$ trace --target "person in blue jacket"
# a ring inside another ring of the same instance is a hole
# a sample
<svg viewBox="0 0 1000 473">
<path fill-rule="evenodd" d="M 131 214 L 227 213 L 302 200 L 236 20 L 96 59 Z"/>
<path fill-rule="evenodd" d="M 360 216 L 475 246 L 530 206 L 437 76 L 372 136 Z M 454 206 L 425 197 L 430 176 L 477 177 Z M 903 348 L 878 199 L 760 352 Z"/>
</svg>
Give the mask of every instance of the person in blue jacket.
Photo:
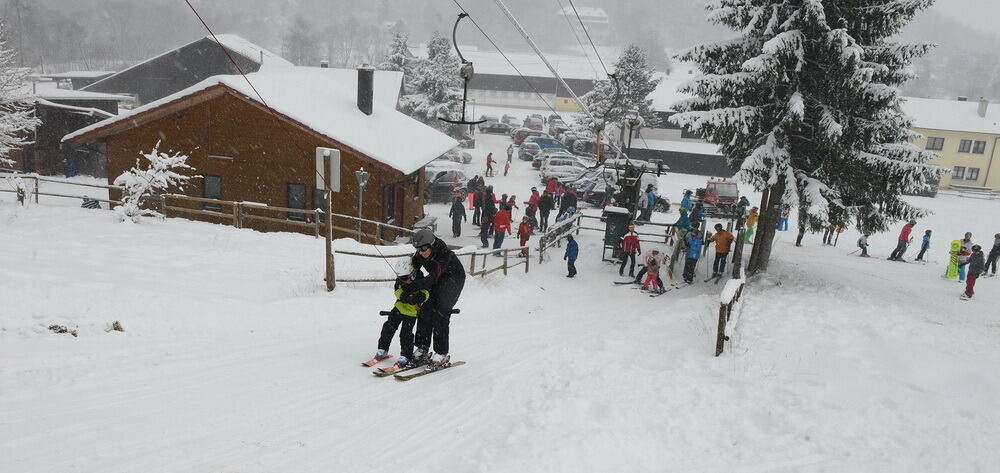
<svg viewBox="0 0 1000 473">
<path fill-rule="evenodd" d="M 689 284 L 693 283 L 695 269 L 697 265 L 701 252 L 703 241 L 699 232 L 695 231 L 690 231 L 686 239 L 687 247 L 686 260 L 683 272 L 683 278 L 685 282 Z"/>
<path fill-rule="evenodd" d="M 692 191 L 690 190 L 686 190 L 680 204 L 680 209 L 685 211 L 689 211 L 693 208 L 691 203 L 691 199 Z"/>
<path fill-rule="evenodd" d="M 929 249 L 932 232 L 931 230 L 926 230 L 922 240 L 920 251 L 918 255 L 914 261 L 924 261 L 923 257 L 926 251 Z"/>
<path fill-rule="evenodd" d="M 568 263 L 568 272 L 567 277 L 572 278 L 578 273 L 575 267 L 575 260 L 577 259 L 579 250 L 578 248 L 578 244 L 574 239 L 572 235 L 567 237 L 568 242 L 566 248 L 564 258 Z"/>
</svg>

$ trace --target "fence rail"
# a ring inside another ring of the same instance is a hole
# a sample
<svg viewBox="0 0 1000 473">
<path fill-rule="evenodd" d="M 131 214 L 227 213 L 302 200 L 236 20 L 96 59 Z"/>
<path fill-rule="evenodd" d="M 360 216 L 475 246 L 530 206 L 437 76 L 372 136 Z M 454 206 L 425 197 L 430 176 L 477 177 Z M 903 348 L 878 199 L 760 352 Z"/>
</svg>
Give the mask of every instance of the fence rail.
<svg viewBox="0 0 1000 473">
<path fill-rule="evenodd" d="M 557 246 L 561 246 L 561 241 L 575 231 L 577 235 L 582 228 L 581 222 L 584 215 L 579 212 L 549 227 L 539 238 L 539 244 L 538 248 L 539 258 L 539 263 L 543 262 L 545 250 Z"/>
<path fill-rule="evenodd" d="M 506 276 L 510 270 L 519 266 L 524 266 L 524 272 L 528 274 L 530 267 L 530 247 L 524 247 L 476 250 L 454 253 L 458 257 L 470 256 L 470 262 L 467 273 L 472 276 L 479 276 L 484 277 L 500 270 Z M 335 253 L 360 257 L 382 259 L 408 257 L 413 255 L 412 250 L 402 253 L 384 253 L 374 254 L 346 251 L 335 251 Z M 377 278 L 343 279 L 337 278 L 337 282 L 353 283 L 370 282 L 394 282 L 395 278 Z M 502 261 L 500 265 L 492 268 L 487 268 L 489 255 L 500 256 Z M 517 262 L 511 263 L 511 252 L 518 252 Z M 482 255 L 481 269 L 477 271 L 477 261 Z"/>
<path fill-rule="evenodd" d="M 9 172 L 4 170 L 0 177 L 15 177 L 34 181 L 34 185 L 32 189 L 25 192 L 31 194 L 35 203 L 39 203 L 39 197 L 44 196 L 79 199 L 84 199 L 115 204 L 122 204 L 117 200 L 99 198 L 90 196 L 43 192 L 40 189 L 40 182 L 46 182 L 57 183 L 67 185 L 96 188 L 111 190 L 123 190 L 124 188 L 120 186 L 84 183 L 68 180 L 48 177 L 35 174 L 26 174 L 14 172 Z M 0 192 L 17 193 L 18 190 L 0 189 Z"/>
<path fill-rule="evenodd" d="M 669 245 L 673 242 L 676 232 L 676 225 L 636 220 L 636 232 L 640 237 L 640 241 L 652 243 L 665 243 Z M 665 233 L 651 233 L 642 231 L 644 226 L 664 227 Z M 582 218 L 596 220 L 602 222 L 606 220 L 604 217 L 591 215 L 583 215 Z M 603 232 L 607 230 L 603 228 L 585 227 L 581 226 L 580 229 Z M 658 239 L 643 239 L 642 236 L 655 237 Z"/>
</svg>

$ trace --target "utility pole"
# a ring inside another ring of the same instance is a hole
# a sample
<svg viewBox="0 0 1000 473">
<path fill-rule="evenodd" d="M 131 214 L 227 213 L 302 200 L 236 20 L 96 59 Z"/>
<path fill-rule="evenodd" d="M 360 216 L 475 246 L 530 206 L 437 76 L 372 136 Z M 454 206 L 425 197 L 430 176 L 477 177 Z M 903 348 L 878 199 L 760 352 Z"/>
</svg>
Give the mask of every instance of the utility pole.
<svg viewBox="0 0 1000 473">
<path fill-rule="evenodd" d="M 327 290 L 332 292 L 335 288 L 335 265 L 332 244 L 332 203 L 333 193 L 340 191 L 340 151 L 335 149 L 317 147 L 315 159 L 316 165 L 316 188 L 323 188 L 326 198 L 324 210 L 326 220 L 325 231 L 325 279 Z"/>
</svg>

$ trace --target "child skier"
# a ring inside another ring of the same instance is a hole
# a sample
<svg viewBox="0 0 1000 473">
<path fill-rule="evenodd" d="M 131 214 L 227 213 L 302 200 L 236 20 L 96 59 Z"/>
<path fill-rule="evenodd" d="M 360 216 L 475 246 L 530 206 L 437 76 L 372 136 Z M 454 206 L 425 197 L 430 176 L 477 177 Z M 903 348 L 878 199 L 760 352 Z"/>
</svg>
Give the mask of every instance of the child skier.
<svg viewBox="0 0 1000 473">
<path fill-rule="evenodd" d="M 755 230 L 759 218 L 757 206 L 751 208 L 749 212 L 745 221 L 745 226 L 746 228 L 744 238 L 744 244 L 752 244 Z"/>
<path fill-rule="evenodd" d="M 924 261 L 923 257 L 926 251 L 929 249 L 932 232 L 931 230 L 926 230 L 925 234 L 922 238 L 922 241 L 920 251 L 918 255 L 914 261 Z"/>
<path fill-rule="evenodd" d="M 972 252 L 972 247 L 974 246 L 971 240 L 972 234 L 971 232 L 966 232 L 962 241 L 961 239 L 961 248 L 959 251 L 959 282 L 965 282 L 967 269 Z"/>
<path fill-rule="evenodd" d="M 642 287 L 643 290 L 650 290 L 654 292 L 662 292 L 663 288 L 659 284 L 659 279 L 658 275 L 660 266 L 660 262 L 657 250 L 653 250 L 650 256 L 645 260 L 646 268 L 646 277 Z"/>
<path fill-rule="evenodd" d="M 703 244 L 700 233 L 696 230 L 691 230 L 686 238 L 687 249 L 686 256 L 686 260 L 683 272 L 683 278 L 686 283 L 692 284 L 694 279 L 694 275 Z"/>
<path fill-rule="evenodd" d="M 568 273 L 566 277 L 573 278 L 577 273 L 575 266 L 575 260 L 577 259 L 579 250 L 577 242 L 574 240 L 573 236 L 567 236 L 567 241 L 568 241 L 564 255 L 564 260 L 567 260 Z"/>
<path fill-rule="evenodd" d="M 981 274 L 985 272 L 985 259 L 980 245 L 973 245 L 971 249 L 972 252 L 969 258 L 969 268 L 968 272 L 965 292 L 960 297 L 961 299 L 966 300 L 974 296 L 974 288 L 976 281 Z"/>
<path fill-rule="evenodd" d="M 861 251 L 860 257 L 870 257 L 867 251 L 868 245 L 869 247 L 868 240 L 868 234 L 863 234 L 858 240 L 857 244 Z"/>
<path fill-rule="evenodd" d="M 518 228 L 517 235 L 516 235 L 519 239 L 519 246 L 524 248 L 532 233 L 532 227 L 531 220 L 528 216 L 524 216 Z M 527 249 L 521 249 L 520 256 L 527 257 Z"/>
<path fill-rule="evenodd" d="M 507 176 L 509 171 L 511 162 L 508 160 L 504 165 L 504 176 Z"/>
<path fill-rule="evenodd" d="M 402 325 L 399 335 L 401 349 L 399 359 L 390 367 L 381 370 L 385 372 L 392 372 L 402 369 L 413 358 L 414 340 L 414 327 L 420 310 L 420 306 L 430 298 L 429 290 L 423 289 L 414 291 L 408 288 L 412 282 L 412 267 L 409 259 L 404 259 L 397 262 L 393 268 L 397 278 L 393 288 L 396 301 L 392 310 L 383 325 L 378 343 L 378 349 L 369 367 L 388 357 L 388 350 L 397 328 Z"/>
</svg>

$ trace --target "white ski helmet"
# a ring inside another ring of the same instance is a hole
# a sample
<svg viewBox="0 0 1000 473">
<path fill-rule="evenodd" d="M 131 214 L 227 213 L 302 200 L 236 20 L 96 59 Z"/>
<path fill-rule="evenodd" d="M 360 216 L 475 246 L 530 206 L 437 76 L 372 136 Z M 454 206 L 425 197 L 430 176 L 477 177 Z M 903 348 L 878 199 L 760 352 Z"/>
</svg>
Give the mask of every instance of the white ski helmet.
<svg viewBox="0 0 1000 473">
<path fill-rule="evenodd" d="M 409 259 L 399 259 L 395 264 L 393 268 L 396 275 L 398 277 L 410 276 L 412 272 L 412 268 L 411 263 Z"/>
</svg>

